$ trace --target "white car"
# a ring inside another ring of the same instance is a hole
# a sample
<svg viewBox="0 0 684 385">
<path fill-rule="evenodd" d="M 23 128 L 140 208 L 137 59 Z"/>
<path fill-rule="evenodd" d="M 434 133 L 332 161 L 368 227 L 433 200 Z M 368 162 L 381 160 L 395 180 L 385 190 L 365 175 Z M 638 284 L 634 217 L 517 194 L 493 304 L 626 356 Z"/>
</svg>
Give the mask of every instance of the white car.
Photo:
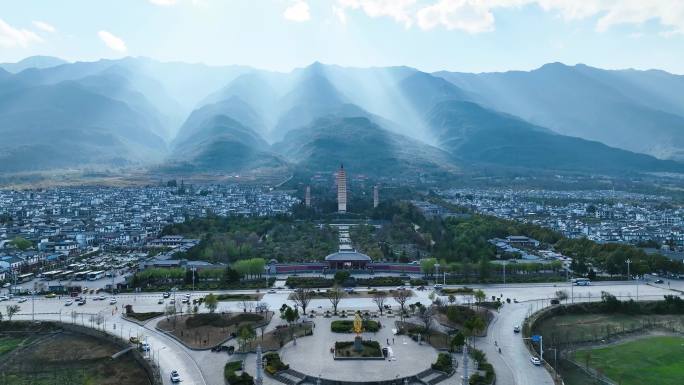
<svg viewBox="0 0 684 385">
<path fill-rule="evenodd" d="M 521 329 L 520 325 L 515 325 L 513 329 L 514 333 L 519 333 Z"/>
<path fill-rule="evenodd" d="M 534 356 L 532 356 L 531 355 L 530 360 L 534 365 L 539 366 L 541 365 L 541 361 L 538 357 Z"/>
<path fill-rule="evenodd" d="M 275 294 L 276 292 L 276 290 L 272 289 L 268 290 L 268 293 L 271 294 Z"/>
<path fill-rule="evenodd" d="M 111 298 L 109 302 L 110 305 L 113 305 L 117 303 L 117 302 L 116 298 Z"/>
<path fill-rule="evenodd" d="M 65 302 L 65 306 L 71 306 L 73 304 L 73 300 L 69 299 Z"/>
<path fill-rule="evenodd" d="M 7 296 L 0 296 L 0 302 L 3 301 L 8 301 L 9 299 L 9 297 Z"/>
<path fill-rule="evenodd" d="M 171 373 L 170 378 L 172 383 L 182 382 L 180 381 L 182 381 L 180 376 L 178 372 L 175 370 L 174 369 Z"/>
<path fill-rule="evenodd" d="M 23 297 L 21 298 L 20 298 L 16 301 L 19 303 L 23 303 L 27 301 L 27 298 Z"/>
</svg>

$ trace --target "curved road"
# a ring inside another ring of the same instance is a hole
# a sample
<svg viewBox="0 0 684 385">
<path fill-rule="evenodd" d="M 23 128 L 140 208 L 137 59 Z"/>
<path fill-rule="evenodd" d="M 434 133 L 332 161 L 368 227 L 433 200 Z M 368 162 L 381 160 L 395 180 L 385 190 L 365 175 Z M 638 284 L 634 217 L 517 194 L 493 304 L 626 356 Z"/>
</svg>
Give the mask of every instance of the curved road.
<svg viewBox="0 0 684 385">
<path fill-rule="evenodd" d="M 623 299 L 635 297 L 637 289 L 633 282 L 605 282 L 583 287 L 572 287 L 567 284 L 557 284 L 473 285 L 484 290 L 488 299 L 492 296 L 517 299 L 519 303 L 505 304 L 490 324 L 487 337 L 475 340 L 477 348 L 484 351 L 496 370 L 498 385 L 542 385 L 553 384 L 550 374 L 542 367 L 535 366 L 529 361 L 530 355 L 520 334 L 513 333 L 513 326 L 521 324 L 529 314 L 549 305 L 549 299 L 554 298 L 556 291 L 563 290 L 573 294 L 575 302 L 600 300 L 601 291 L 606 291 Z M 118 294 L 118 305 L 109 305 L 108 301 L 95 301 L 90 295 L 85 306 L 65 306 L 65 298 L 48 299 L 36 297 L 35 304 L 36 319 L 72 322 L 71 311 L 104 315 L 104 323 L 99 326 L 90 324 L 89 316 L 77 317 L 73 322 L 87 326 L 103 329 L 126 340 L 131 336 L 139 336 L 152 346 L 148 357 L 159 363 L 164 384 L 170 384 L 170 372 L 178 369 L 184 384 L 205 385 L 222 380 L 226 356 L 208 352 L 196 352 L 188 349 L 174 339 L 159 332 L 154 328 L 156 321 L 151 321 L 143 326 L 121 319 L 120 310 L 127 304 L 132 304 L 137 312 L 160 311 L 164 306 L 157 303 L 161 293 Z M 659 299 L 665 294 L 673 294 L 668 285 L 641 284 L 639 288 L 639 299 Z M 340 304 L 339 309 L 376 309 L 375 305 L 370 298 L 344 298 Z M 266 294 L 262 300 L 273 310 L 288 302 L 289 290 L 280 290 L 274 294 Z M 22 313 L 14 316 L 18 319 L 31 319 L 32 303 L 30 297 L 27 302 L 21 303 Z M 241 311 L 238 302 L 220 302 L 218 311 Z M 311 300 L 310 309 L 330 309 L 330 301 L 322 299 Z M 429 305 L 429 291 L 415 291 L 415 300 Z M 672 281 L 672 288 L 684 289 L 684 283 Z M 456 296 L 460 304 L 472 299 L 465 296 Z M 221 293 L 234 293 L 247 291 L 217 291 Z M 498 354 L 498 348 L 493 345 L 496 340 L 502 351 Z M 195 292 L 192 296 L 202 296 L 205 292 Z"/>
</svg>

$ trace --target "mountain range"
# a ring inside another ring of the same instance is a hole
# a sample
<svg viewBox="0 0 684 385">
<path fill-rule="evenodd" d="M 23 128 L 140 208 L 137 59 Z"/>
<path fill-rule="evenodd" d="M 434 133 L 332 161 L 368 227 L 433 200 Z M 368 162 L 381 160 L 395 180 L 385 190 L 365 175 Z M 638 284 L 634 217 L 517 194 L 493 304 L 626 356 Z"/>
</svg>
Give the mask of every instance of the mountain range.
<svg viewBox="0 0 684 385">
<path fill-rule="evenodd" d="M 614 174 L 650 172 L 684 172 L 684 77 L 660 71 L 604 70 L 581 65 L 547 64 L 534 71 L 472 74 L 449 72 L 426 73 L 409 67 L 352 68 L 317 63 L 282 74 L 243 66 L 210 66 L 175 62 L 163 63 L 141 57 L 69 63 L 57 58 L 34 57 L 0 67 L 0 172 L 7 173 L 119 167 L 140 167 L 171 174 L 206 173 L 239 173 L 265 169 L 299 169 L 312 172 L 333 170 L 341 163 L 358 173 L 380 176 L 447 175 L 483 167 L 492 168 Z"/>
</svg>

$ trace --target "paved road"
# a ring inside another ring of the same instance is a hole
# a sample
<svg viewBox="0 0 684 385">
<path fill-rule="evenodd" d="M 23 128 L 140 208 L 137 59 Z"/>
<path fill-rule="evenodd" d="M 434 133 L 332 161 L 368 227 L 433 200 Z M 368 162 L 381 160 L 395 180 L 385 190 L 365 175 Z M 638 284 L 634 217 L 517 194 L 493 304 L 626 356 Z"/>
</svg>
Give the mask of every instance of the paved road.
<svg viewBox="0 0 684 385">
<path fill-rule="evenodd" d="M 552 383 L 548 372 L 542 368 L 533 366 L 529 361 L 529 354 L 519 334 L 513 334 L 512 327 L 521 323 L 528 314 L 549 305 L 549 299 L 554 297 L 556 291 L 563 290 L 572 294 L 575 302 L 600 300 L 601 291 L 606 291 L 623 299 L 636 298 L 637 287 L 634 282 L 603 282 L 584 287 L 572 287 L 564 283 L 493 285 L 471 285 L 485 291 L 488 299 L 492 296 L 515 299 L 521 303 L 506 304 L 490 326 L 488 337 L 477 341 L 477 347 L 486 352 L 497 373 L 497 385 L 543 385 Z M 222 380 L 222 369 L 229 356 L 208 352 L 197 352 L 189 350 L 174 340 L 156 331 L 151 323 L 143 327 L 134 323 L 123 320 L 118 312 L 111 313 L 116 307 L 119 311 L 127 304 L 131 304 L 137 312 L 162 311 L 164 306 L 156 302 L 162 297 L 160 293 L 119 294 L 116 306 L 109 305 L 108 301 L 95 301 L 90 295 L 85 306 L 65 306 L 66 298 L 47 299 L 40 297 L 21 304 L 23 314 L 15 317 L 25 319 L 31 319 L 31 311 L 35 307 L 36 319 L 57 320 L 72 322 L 71 313 L 103 314 L 105 318 L 103 325 L 109 333 L 127 338 L 133 335 L 139 335 L 147 339 L 152 347 L 151 358 L 159 362 L 164 380 L 168 385 L 171 370 L 179 370 L 186 384 L 200 385 L 211 384 Z M 667 282 L 661 285 L 639 284 L 639 299 L 660 299 L 665 294 L 678 294 L 669 290 Z M 344 298 L 338 309 L 377 309 L 370 298 Z M 287 300 L 290 290 L 280 290 L 275 294 L 265 294 L 262 301 L 268 304 L 271 310 L 277 310 L 284 303 L 292 303 Z M 320 310 L 331 309 L 330 302 L 324 298 L 311 301 L 310 308 Z M 239 302 L 221 302 L 217 311 L 241 311 Z M 411 302 L 431 303 L 428 291 L 415 291 L 416 296 Z M 75 322 L 90 326 L 88 315 L 76 318 Z M 672 281 L 669 287 L 684 289 L 684 282 Z M 465 303 L 472 299 L 467 296 L 457 296 L 457 303 Z M 501 355 L 494 346 L 494 339 L 503 347 Z M 281 322 L 278 317 L 274 317 L 269 329 Z M 221 291 L 221 293 L 244 293 L 250 291 Z M 207 292 L 195 292 L 193 296 L 204 296 Z M 387 304 L 397 306 L 390 299 Z M 2 304 L 14 303 L 16 299 Z"/>
</svg>

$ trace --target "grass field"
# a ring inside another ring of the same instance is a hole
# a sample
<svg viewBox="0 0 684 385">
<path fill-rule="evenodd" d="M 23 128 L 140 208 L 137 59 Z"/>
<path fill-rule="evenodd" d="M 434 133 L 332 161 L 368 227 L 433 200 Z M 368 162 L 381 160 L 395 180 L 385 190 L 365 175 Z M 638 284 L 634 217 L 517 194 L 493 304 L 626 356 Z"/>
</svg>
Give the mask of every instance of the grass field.
<svg viewBox="0 0 684 385">
<path fill-rule="evenodd" d="M 622 385 L 639 385 L 648 384 L 669 385 L 681 385 L 684 380 L 684 337 L 650 337 L 617 345 L 596 349 L 582 350 L 575 352 L 575 360 L 584 366 L 588 361 L 590 367 L 603 373 L 615 382 Z"/>
<path fill-rule="evenodd" d="M 17 338 L 3 337 L 5 338 L 0 338 L 0 356 L 13 350 L 25 339 L 21 338 Z"/>
<path fill-rule="evenodd" d="M 593 314 L 589 315 L 566 315 L 553 317 L 542 321 L 534 332 L 543 335 L 545 344 L 568 343 L 600 340 L 607 335 L 641 328 L 646 323 L 655 323 L 670 328 L 675 328 L 679 330 L 684 330 L 684 317 L 677 315 L 635 315 L 613 314 Z"/>
</svg>

